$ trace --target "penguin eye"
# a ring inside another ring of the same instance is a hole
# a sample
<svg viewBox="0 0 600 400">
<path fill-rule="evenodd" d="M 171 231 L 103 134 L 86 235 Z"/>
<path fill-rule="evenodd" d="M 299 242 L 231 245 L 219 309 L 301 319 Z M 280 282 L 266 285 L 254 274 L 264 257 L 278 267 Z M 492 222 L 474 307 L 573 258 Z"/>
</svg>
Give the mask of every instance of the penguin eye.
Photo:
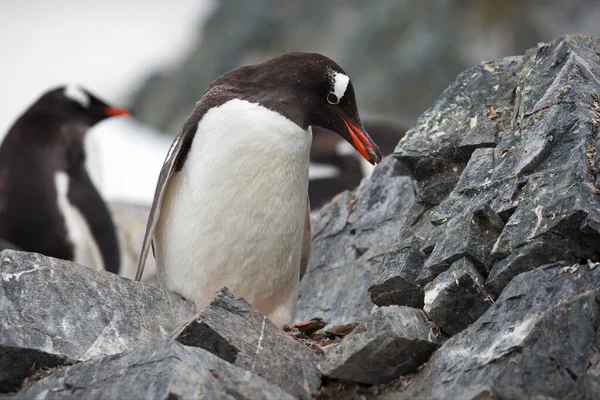
<svg viewBox="0 0 600 400">
<path fill-rule="evenodd" d="M 332 92 L 330 92 L 327 96 L 327 100 L 329 104 L 335 105 L 339 103 L 339 98 Z"/>
</svg>

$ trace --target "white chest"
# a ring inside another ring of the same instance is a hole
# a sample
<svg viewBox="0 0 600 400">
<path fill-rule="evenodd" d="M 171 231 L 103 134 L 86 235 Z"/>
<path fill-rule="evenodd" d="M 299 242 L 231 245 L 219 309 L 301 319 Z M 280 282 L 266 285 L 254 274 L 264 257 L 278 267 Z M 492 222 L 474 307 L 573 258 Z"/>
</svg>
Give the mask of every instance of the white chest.
<svg viewBox="0 0 600 400">
<path fill-rule="evenodd" d="M 265 313 L 276 313 L 278 308 L 284 307 L 287 313 L 293 313 L 296 301 L 302 237 L 307 198 L 309 153 L 312 136 L 310 128 L 306 131 L 284 117 L 261 106 L 240 100 L 233 100 L 208 112 L 200 122 L 183 169 L 172 177 L 167 189 L 154 240 L 160 284 L 195 302 L 199 308 L 221 287 L 226 286 L 259 307 Z"/>
</svg>

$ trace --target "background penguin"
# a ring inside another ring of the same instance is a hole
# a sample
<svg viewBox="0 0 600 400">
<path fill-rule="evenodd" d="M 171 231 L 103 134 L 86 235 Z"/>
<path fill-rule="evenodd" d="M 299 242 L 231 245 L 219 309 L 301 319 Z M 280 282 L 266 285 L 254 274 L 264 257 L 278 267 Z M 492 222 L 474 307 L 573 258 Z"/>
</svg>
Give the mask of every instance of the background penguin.
<svg viewBox="0 0 600 400">
<path fill-rule="evenodd" d="M 309 160 L 313 125 L 329 129 L 344 137 L 365 159 L 374 164 L 382 159 L 379 150 L 363 128 L 357 109 L 353 86 L 342 68 L 327 57 L 312 53 L 288 53 L 263 63 L 238 68 L 217 78 L 200 99 L 171 146 L 159 178 L 143 244 L 136 279 L 140 279 L 151 240 L 154 246 L 159 283 L 164 288 L 194 302 L 198 310 L 224 285 L 245 298 L 278 325 L 289 323 L 296 309 L 298 284 L 307 262 L 310 248 L 310 226 L 308 200 Z"/>
<path fill-rule="evenodd" d="M 129 110 L 110 106 L 85 90 L 75 85 L 68 85 L 51 90 L 43 95 L 18 118 L 7 134 L 0 148 L 0 238 L 13 244 L 18 248 L 76 262 L 91 268 L 119 273 L 120 256 L 115 228 L 108 209 L 93 182 L 88 169 L 90 148 L 88 129 L 97 123 L 112 116 L 129 115 Z"/>
</svg>

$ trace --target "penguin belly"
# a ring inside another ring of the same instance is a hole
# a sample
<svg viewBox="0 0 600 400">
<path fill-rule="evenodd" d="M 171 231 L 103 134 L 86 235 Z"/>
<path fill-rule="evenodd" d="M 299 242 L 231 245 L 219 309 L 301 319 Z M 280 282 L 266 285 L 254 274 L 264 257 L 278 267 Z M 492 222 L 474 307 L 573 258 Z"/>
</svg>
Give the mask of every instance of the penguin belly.
<svg viewBox="0 0 600 400">
<path fill-rule="evenodd" d="M 306 131 L 281 115 L 256 104 L 241 100 L 232 100 L 208 111 L 199 123 L 188 155 L 182 169 L 172 176 L 166 191 L 154 238 L 158 277 L 161 286 L 193 302 L 199 311 L 221 287 L 226 287 L 247 300 L 280 326 L 290 322 L 296 307 L 304 222 L 307 198 L 309 154 L 312 135 L 310 126 Z"/>
</svg>

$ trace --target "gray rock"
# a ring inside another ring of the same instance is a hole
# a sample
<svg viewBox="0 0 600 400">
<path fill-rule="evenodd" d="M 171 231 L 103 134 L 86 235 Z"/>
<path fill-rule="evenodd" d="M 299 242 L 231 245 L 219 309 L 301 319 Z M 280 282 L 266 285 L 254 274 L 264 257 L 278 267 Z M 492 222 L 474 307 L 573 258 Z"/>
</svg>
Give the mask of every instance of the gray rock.
<svg viewBox="0 0 600 400">
<path fill-rule="evenodd" d="M 383 397 L 391 399 L 410 399 L 419 398 L 436 399 L 527 398 L 582 398 L 585 390 L 593 390 L 594 384 L 589 381 L 596 373 L 596 367 L 588 368 L 598 332 L 599 313 L 597 288 L 600 284 L 600 269 L 582 265 L 577 268 L 563 267 L 541 267 L 515 277 L 488 311 L 473 324 L 444 343 L 425 366 L 404 390 Z M 587 380 L 589 385 L 582 384 Z"/>
<path fill-rule="evenodd" d="M 414 236 L 406 240 L 402 239 L 384 257 L 382 262 L 371 281 L 371 285 L 368 289 L 373 303 L 379 306 L 398 305 L 419 308 L 423 308 L 424 295 L 423 288 L 415 282 L 420 272 L 426 257 L 420 250 L 423 245 L 423 241 Z"/>
<path fill-rule="evenodd" d="M 98 272 L 69 261 L 64 261 L 32 253 L 5 250 L 0 255 L 1 266 L 0 295 L 0 391 L 9 391 L 20 385 L 21 381 L 37 368 L 53 366 L 78 360 L 86 360 L 93 356 L 115 354 L 133 348 L 150 345 L 156 341 L 167 337 L 181 324 L 193 315 L 194 308 L 192 304 L 173 294 L 150 286 L 139 284 L 108 272 Z"/>
<path fill-rule="evenodd" d="M 515 275 L 532 270 L 536 265 L 560 262 L 565 266 L 577 263 L 578 259 L 574 256 L 572 250 L 568 241 L 542 239 L 526 244 L 516 249 L 508 256 L 496 262 L 489 274 L 485 284 L 487 289 L 494 293 L 499 294 Z"/>
<path fill-rule="evenodd" d="M 235 296 L 224 287 L 211 299 L 210 303 L 187 323 L 173 334 L 173 338 L 184 345 L 200 347 L 231 363 L 258 375 L 279 386 L 296 397 L 307 399 L 320 387 L 321 375 L 317 367 L 320 358 L 306 346 L 297 341 L 276 326 L 245 300 Z"/>
<path fill-rule="evenodd" d="M 491 255 L 492 248 L 502 230 L 504 224 L 496 213 L 488 206 L 484 206 L 479 209 L 462 214 L 450 220 L 445 227 L 437 237 L 435 246 L 432 253 L 425 262 L 419 281 L 428 282 L 440 273 L 446 270 L 450 264 L 464 256 L 468 257 L 485 273 L 490 269 L 493 263 Z"/>
<path fill-rule="evenodd" d="M 425 295 L 424 310 L 429 318 L 439 326 L 446 333 L 453 335 L 464 329 L 479 318 L 489 307 L 491 300 L 483 287 L 483 278 L 469 259 L 462 258 L 452 264 L 450 268 L 436 277 L 433 281 L 427 284 L 424 289 Z"/>
<path fill-rule="evenodd" d="M 313 240 L 308 269 L 300 284 L 298 307 L 295 319 L 300 320 L 321 317 L 332 326 L 358 322 L 368 316 L 373 305 L 370 300 L 368 290 L 372 276 L 380 265 L 384 255 L 394 242 L 406 219 L 406 215 L 414 202 L 414 192 L 411 179 L 404 175 L 404 167 L 391 157 L 387 157 L 374 170 L 370 177 L 364 179 L 355 191 L 342 193 L 312 216 Z"/>
<path fill-rule="evenodd" d="M 422 116 L 397 147 L 395 155 L 410 171 L 420 188 L 437 182 L 450 169 L 460 174 L 457 184 L 439 205 L 426 204 L 427 212 L 413 207 L 406 221 L 428 218 L 429 225 L 420 221 L 418 236 L 427 240 L 422 250 L 428 256 L 416 282 L 424 286 L 461 257 L 468 257 L 486 279 L 491 291 L 497 294 L 518 274 L 548 262 L 572 263 L 584 259 L 600 260 L 600 181 L 598 177 L 599 155 L 593 150 L 600 145 L 600 141 L 595 132 L 600 124 L 600 100 L 592 95 L 600 92 L 600 85 L 595 77 L 600 75 L 600 63 L 596 55 L 600 50 L 597 40 L 581 36 L 566 36 L 531 50 L 523 57 L 512 57 L 484 63 L 463 73 Z M 407 223 L 400 236 L 407 238 L 415 226 Z M 484 131 L 493 127 L 494 134 L 485 138 Z"/>
<path fill-rule="evenodd" d="M 292 396 L 258 376 L 228 363 L 204 350 L 185 346 L 173 341 L 163 341 L 149 347 L 127 351 L 117 355 L 97 357 L 56 372 L 17 394 L 14 399 L 142 399 L 160 399 L 164 400 L 196 398 L 211 399 L 292 399 Z"/>
<path fill-rule="evenodd" d="M 320 364 L 320 368 L 324 375 L 334 378 L 369 384 L 385 383 L 397 378 L 401 375 L 411 373 L 424 362 L 428 359 L 437 346 L 436 340 L 422 311 L 414 308 L 399 306 L 378 307 L 368 318 L 343 339 L 341 343 L 326 354 L 327 360 Z"/>
</svg>

